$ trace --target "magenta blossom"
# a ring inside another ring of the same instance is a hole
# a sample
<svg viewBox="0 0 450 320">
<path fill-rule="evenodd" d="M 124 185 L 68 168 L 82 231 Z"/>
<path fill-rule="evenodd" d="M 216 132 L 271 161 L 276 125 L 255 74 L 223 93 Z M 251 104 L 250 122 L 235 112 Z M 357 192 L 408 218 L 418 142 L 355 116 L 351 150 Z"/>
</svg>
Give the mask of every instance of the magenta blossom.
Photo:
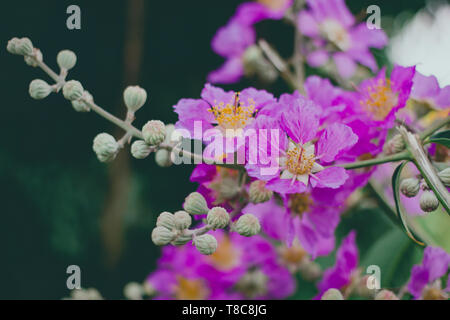
<svg viewBox="0 0 450 320">
<path fill-rule="evenodd" d="M 358 249 L 355 242 L 356 233 L 353 230 L 348 236 L 343 239 L 341 245 L 337 251 L 335 265 L 324 272 L 323 277 L 318 286 L 319 290 L 319 294 L 317 298 L 321 297 L 323 293 L 329 289 L 334 288 L 339 290 L 350 284 L 359 264 L 359 258 Z"/>
<path fill-rule="evenodd" d="M 430 106 L 441 109 L 446 109 L 450 108 L 450 85 L 440 88 L 439 84 L 435 76 L 425 76 L 418 72 L 416 72 L 413 79 L 413 84 L 411 92 L 411 98 L 428 103 Z"/>
<path fill-rule="evenodd" d="M 377 64 L 370 51 L 369 48 L 383 48 L 387 43 L 387 38 L 384 32 L 379 29 L 369 29 L 365 23 L 356 24 L 355 19 L 345 4 L 343 0 L 306 0 L 309 8 L 300 12 L 298 18 L 298 26 L 300 31 L 305 35 L 313 39 L 316 49 L 308 54 L 307 59 L 309 64 L 316 67 L 321 66 L 329 61 L 331 56 L 340 75 L 345 78 L 349 78 L 355 73 L 358 63 L 368 67 L 374 72 L 377 71 Z"/>
<path fill-rule="evenodd" d="M 413 295 L 415 299 L 431 299 L 441 294 L 436 290 L 440 291 L 440 285 L 436 286 L 435 287 L 434 282 L 447 274 L 450 263 L 450 255 L 442 249 L 437 247 L 427 247 L 424 251 L 423 261 L 421 265 L 415 265 L 411 271 L 411 277 L 407 287 L 409 292 Z M 434 294 L 438 293 L 438 295 Z"/>
<path fill-rule="evenodd" d="M 278 122 L 269 116 L 261 115 L 257 118 L 253 126 L 258 129 L 262 128 L 277 129 L 281 132 L 279 139 L 271 143 L 270 149 L 273 154 L 278 154 L 277 164 L 264 165 L 262 161 L 254 165 L 250 163 L 246 167 L 250 176 L 267 181 L 267 188 L 280 193 L 301 193 L 306 191 L 308 186 L 323 188 L 338 188 L 345 182 L 348 176 L 345 169 L 338 167 L 326 167 L 334 162 L 339 155 L 350 148 L 357 142 L 358 138 L 348 126 L 338 123 L 329 124 L 323 131 L 319 129 L 320 121 L 319 116 L 320 108 L 316 104 L 300 95 L 295 95 L 290 100 L 285 96 L 279 99 L 284 103 L 282 110 L 275 113 L 275 117 L 279 117 Z M 260 144 L 259 148 L 265 147 Z"/>
</svg>

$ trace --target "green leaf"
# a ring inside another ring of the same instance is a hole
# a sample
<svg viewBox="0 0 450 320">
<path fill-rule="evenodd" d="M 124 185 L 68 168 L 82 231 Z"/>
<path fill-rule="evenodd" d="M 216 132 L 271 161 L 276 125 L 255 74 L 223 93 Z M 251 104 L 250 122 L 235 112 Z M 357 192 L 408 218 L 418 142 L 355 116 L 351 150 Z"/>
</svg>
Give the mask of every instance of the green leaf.
<svg viewBox="0 0 450 320">
<path fill-rule="evenodd" d="M 448 148 L 450 148 L 450 130 L 445 130 L 447 131 L 442 131 L 428 138 L 427 143 L 437 143 L 445 146 Z"/>
<path fill-rule="evenodd" d="M 404 215 L 400 201 L 399 190 L 399 188 L 401 172 L 404 167 L 408 162 L 406 161 L 402 163 L 395 169 L 395 170 L 392 177 L 392 184 L 396 210 L 397 215 L 405 232 L 413 241 L 422 246 L 426 245 L 421 241 L 417 240 L 416 238 L 410 230 L 406 219 Z"/>
</svg>

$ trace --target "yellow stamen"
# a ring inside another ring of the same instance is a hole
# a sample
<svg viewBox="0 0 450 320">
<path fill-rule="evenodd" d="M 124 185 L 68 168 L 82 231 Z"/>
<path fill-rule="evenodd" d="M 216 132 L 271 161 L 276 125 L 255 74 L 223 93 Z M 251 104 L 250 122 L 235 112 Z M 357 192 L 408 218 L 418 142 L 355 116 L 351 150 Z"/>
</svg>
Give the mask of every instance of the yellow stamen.
<svg viewBox="0 0 450 320">
<path fill-rule="evenodd" d="M 253 117 L 257 110 L 255 106 L 255 102 L 252 98 L 248 99 L 247 104 L 240 100 L 238 91 L 235 96 L 234 101 L 228 103 L 220 102 L 214 105 L 209 111 L 213 113 L 216 120 L 220 128 L 225 130 L 228 129 L 242 129 L 253 120 Z"/>
<path fill-rule="evenodd" d="M 224 236 L 224 238 L 220 241 L 218 246 L 216 250 L 213 254 L 209 256 L 213 265 L 217 268 L 221 270 L 229 270 L 238 265 L 241 252 L 234 247 L 231 241 L 228 236 Z"/>
<path fill-rule="evenodd" d="M 293 214 L 301 215 L 309 210 L 310 206 L 314 203 L 313 202 L 309 194 L 305 193 L 301 193 L 303 194 L 294 194 L 290 196 L 290 201 L 289 205 L 290 209 Z"/>
<path fill-rule="evenodd" d="M 366 111 L 372 114 L 375 120 L 384 120 L 388 114 L 389 114 L 393 107 L 397 105 L 398 101 L 398 95 L 392 91 L 391 86 L 391 81 L 388 79 L 384 80 L 380 79 L 373 85 L 368 87 L 367 92 L 367 99 L 360 101 L 361 105 L 366 109 Z"/>
<path fill-rule="evenodd" d="M 178 282 L 175 291 L 175 298 L 178 300 L 203 300 L 207 298 L 209 294 L 208 288 L 206 288 L 202 279 L 189 279 L 179 276 L 177 278 Z"/>
<path fill-rule="evenodd" d="M 307 155 L 304 148 L 300 146 L 298 146 L 293 149 L 287 151 L 287 159 L 286 166 L 288 171 L 295 175 L 309 174 L 311 171 L 315 162 L 315 155 L 311 154 Z"/>
</svg>

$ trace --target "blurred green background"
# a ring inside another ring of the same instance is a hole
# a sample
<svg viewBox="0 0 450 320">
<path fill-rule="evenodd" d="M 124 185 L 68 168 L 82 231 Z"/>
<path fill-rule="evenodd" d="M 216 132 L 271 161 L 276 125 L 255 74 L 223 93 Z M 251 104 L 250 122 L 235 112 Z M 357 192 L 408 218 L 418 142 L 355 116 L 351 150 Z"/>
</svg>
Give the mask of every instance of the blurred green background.
<svg viewBox="0 0 450 320">
<path fill-rule="evenodd" d="M 68 265 L 75 264 L 81 266 L 81 282 L 83 287 L 96 287 L 107 298 L 123 298 L 122 287 L 130 281 L 142 281 L 154 268 L 160 251 L 151 243 L 150 236 L 157 214 L 164 210 L 173 211 L 180 209 L 185 196 L 197 187 L 188 180 L 192 166 L 176 166 L 166 169 L 158 168 L 151 157 L 140 161 L 133 159 L 127 150 L 110 166 L 98 162 L 92 150 L 92 141 L 96 134 L 106 131 L 118 137 L 121 133 L 103 119 L 93 114 L 76 113 L 61 95 L 52 95 L 43 101 L 32 100 L 28 94 L 29 81 L 38 78 L 49 80 L 41 70 L 26 66 L 20 57 L 6 53 L 6 43 L 10 38 L 28 36 L 43 53 L 45 62 L 56 70 L 56 53 L 65 48 L 76 52 L 79 62 L 69 74 L 69 79 L 77 79 L 92 93 L 96 102 L 112 113 L 123 115 L 122 91 L 128 85 L 138 84 L 147 90 L 149 97 L 147 104 L 137 114 L 136 126 L 140 127 L 149 119 L 160 119 L 167 123 L 177 121 L 171 107 L 182 97 L 198 97 L 209 71 L 219 66 L 224 61 L 210 50 L 210 41 L 217 29 L 226 23 L 240 1 L 233 0 L 219 1 L 131 1 L 16 1 L 2 1 L 0 13 L 2 49 L 0 53 L 1 126 L 0 159 L 0 299 L 59 299 L 69 294 L 66 284 Z M 353 226 L 359 229 L 358 245 L 364 249 L 393 230 L 392 225 L 378 211 L 358 210 L 338 230 L 339 238 Z M 393 17 L 404 11 L 414 12 L 425 5 L 423 0 L 379 1 L 346 1 L 355 14 L 364 10 L 368 5 L 379 4 L 383 15 Z M 263 22 L 257 29 L 288 56 L 292 49 L 293 30 L 277 22 Z M 81 30 L 67 30 L 66 25 L 66 9 L 72 3 L 81 7 Z M 277 96 L 287 88 L 278 81 L 269 89 Z M 244 81 L 232 87 L 237 89 L 254 84 Z M 395 232 L 397 237 L 404 241 L 404 236 Z"/>
</svg>

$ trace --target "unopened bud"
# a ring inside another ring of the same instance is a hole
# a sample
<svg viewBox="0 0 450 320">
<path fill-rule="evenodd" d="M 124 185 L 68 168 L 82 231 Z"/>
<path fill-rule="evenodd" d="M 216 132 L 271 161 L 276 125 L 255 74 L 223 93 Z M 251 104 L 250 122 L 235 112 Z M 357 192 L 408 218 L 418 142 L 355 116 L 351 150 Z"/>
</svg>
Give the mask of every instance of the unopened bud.
<svg viewBox="0 0 450 320">
<path fill-rule="evenodd" d="M 428 190 L 424 190 L 420 198 L 420 205 L 421 209 L 425 212 L 431 212 L 435 210 L 439 207 L 439 201 L 433 191 Z"/>
<path fill-rule="evenodd" d="M 342 293 L 338 290 L 334 288 L 330 288 L 332 289 L 329 289 L 322 295 L 321 300 L 344 300 Z"/>
<path fill-rule="evenodd" d="M 30 39 L 28 38 L 13 38 L 8 42 L 7 49 L 10 53 L 20 55 L 31 55 L 33 52 L 33 45 Z"/>
<path fill-rule="evenodd" d="M 109 162 L 115 159 L 119 149 L 119 146 L 114 137 L 109 134 L 105 133 L 100 133 L 94 138 L 93 145 L 93 149 L 96 154 L 99 161 L 104 162 Z"/>
<path fill-rule="evenodd" d="M 450 187 L 450 167 L 447 168 L 439 172 L 438 175 L 441 180 L 444 184 L 445 186 Z"/>
<path fill-rule="evenodd" d="M 184 210 L 190 214 L 195 215 L 200 215 L 207 214 L 209 210 L 207 203 L 205 199 L 201 194 L 197 192 L 193 192 L 186 197 L 183 206 Z"/>
<path fill-rule="evenodd" d="M 265 188 L 266 182 L 261 180 L 256 180 L 251 183 L 249 189 L 249 196 L 250 202 L 255 203 L 262 203 L 268 201 L 272 197 L 273 193 L 271 190 Z"/>
<path fill-rule="evenodd" d="M 377 293 L 374 299 L 377 300 L 399 300 L 399 299 L 393 292 L 389 290 L 384 289 Z"/>
<path fill-rule="evenodd" d="M 85 90 L 81 99 L 71 101 L 71 103 L 76 112 L 86 112 L 90 111 L 90 106 L 85 101 L 93 102 L 93 98 L 91 94 L 87 91 Z"/>
<path fill-rule="evenodd" d="M 162 121 L 156 120 L 153 120 L 149 121 L 143 126 L 142 131 L 143 137 L 146 143 L 150 145 L 158 145 L 162 143 L 165 139 L 166 135 L 166 127 Z"/>
<path fill-rule="evenodd" d="M 235 224 L 234 228 L 240 235 L 248 237 L 253 236 L 259 233 L 261 228 L 260 225 L 258 218 L 251 214 L 243 214 L 238 220 Z"/>
<path fill-rule="evenodd" d="M 181 246 L 187 244 L 192 238 L 192 236 L 190 235 L 179 234 L 171 243 L 172 245 L 177 246 Z"/>
<path fill-rule="evenodd" d="M 414 197 L 418 194 L 420 187 L 420 181 L 416 178 L 403 179 L 400 185 L 400 190 L 405 196 L 410 197 L 408 198 Z"/>
<path fill-rule="evenodd" d="M 278 74 L 274 67 L 264 56 L 261 49 L 256 45 L 254 45 L 247 48 L 244 53 L 243 57 L 244 71 L 246 76 L 250 77 L 255 75 L 264 82 L 272 82 L 277 78 Z"/>
<path fill-rule="evenodd" d="M 318 279 L 322 274 L 322 271 L 320 265 L 314 261 L 309 261 L 309 258 L 308 260 L 302 263 L 300 269 L 302 275 L 305 280 L 310 281 L 314 281 Z"/>
<path fill-rule="evenodd" d="M 156 226 L 159 227 L 164 227 L 170 230 L 174 229 L 175 227 L 175 218 L 173 214 L 168 212 L 162 212 L 158 217 L 156 222 Z"/>
<path fill-rule="evenodd" d="M 142 300 L 142 295 L 143 297 L 144 291 L 142 285 L 138 283 L 134 282 L 129 282 L 124 288 L 124 295 L 127 299 L 132 300 Z"/>
<path fill-rule="evenodd" d="M 145 103 L 147 98 L 147 95 L 146 90 L 138 86 L 128 86 L 124 91 L 123 96 L 125 104 L 129 111 L 134 112 L 141 108 Z"/>
<path fill-rule="evenodd" d="M 199 252 L 205 255 L 210 255 L 214 253 L 216 251 L 217 247 L 217 241 L 215 237 L 209 234 L 205 234 L 200 236 L 196 236 L 193 241 L 193 243 Z"/>
<path fill-rule="evenodd" d="M 174 213 L 175 227 L 179 230 L 183 230 L 189 228 L 192 222 L 192 218 L 191 217 L 187 212 L 183 211 L 178 211 Z"/>
<path fill-rule="evenodd" d="M 356 282 L 355 292 L 361 297 L 368 298 L 373 298 L 375 294 L 376 293 L 375 288 L 379 288 L 379 284 L 377 278 L 372 275 L 366 275 L 356 280 Z M 375 281 L 378 283 L 373 283 Z"/>
<path fill-rule="evenodd" d="M 72 69 L 75 65 L 77 61 L 77 59 L 76 55 L 73 51 L 67 50 L 63 50 L 58 53 L 57 58 L 57 62 L 60 68 L 64 70 L 68 70 Z"/>
<path fill-rule="evenodd" d="M 157 227 L 153 229 L 151 236 L 152 240 L 155 245 L 161 246 L 169 244 L 174 238 L 175 237 L 175 233 L 168 229 L 164 227 Z"/>
<path fill-rule="evenodd" d="M 135 157 L 137 159 L 143 159 L 147 157 L 151 152 L 151 146 L 148 145 L 145 141 L 141 140 L 134 141 L 131 147 L 131 152 L 134 158 Z"/>
<path fill-rule="evenodd" d="M 224 208 L 220 207 L 215 207 L 211 209 L 210 209 L 207 215 L 207 223 L 214 229 L 220 229 L 224 228 L 229 224 L 230 218 L 229 214 L 228 213 Z"/>
<path fill-rule="evenodd" d="M 38 99 L 43 99 L 49 95 L 52 91 L 52 87 L 46 82 L 44 80 L 36 79 L 30 83 L 29 89 L 29 93 L 32 98 L 35 99 L 40 100 Z"/>
<path fill-rule="evenodd" d="M 397 134 L 390 140 L 384 145 L 384 152 L 386 155 L 390 155 L 395 154 L 404 150 L 406 146 L 402 136 L 399 134 Z"/>
<path fill-rule="evenodd" d="M 168 167 L 172 165 L 172 162 L 169 150 L 161 149 L 155 153 L 155 161 L 159 167 Z"/>
<path fill-rule="evenodd" d="M 42 53 L 38 48 L 34 48 L 33 51 L 33 55 L 28 55 L 24 57 L 24 60 L 26 64 L 33 67 L 37 67 L 39 65 L 38 62 L 42 62 L 43 61 L 43 57 Z"/>
<path fill-rule="evenodd" d="M 80 82 L 75 80 L 71 80 L 67 82 L 66 82 L 64 86 L 63 87 L 63 94 L 66 99 L 71 101 L 80 99 L 83 95 L 84 90 Z"/>
</svg>

